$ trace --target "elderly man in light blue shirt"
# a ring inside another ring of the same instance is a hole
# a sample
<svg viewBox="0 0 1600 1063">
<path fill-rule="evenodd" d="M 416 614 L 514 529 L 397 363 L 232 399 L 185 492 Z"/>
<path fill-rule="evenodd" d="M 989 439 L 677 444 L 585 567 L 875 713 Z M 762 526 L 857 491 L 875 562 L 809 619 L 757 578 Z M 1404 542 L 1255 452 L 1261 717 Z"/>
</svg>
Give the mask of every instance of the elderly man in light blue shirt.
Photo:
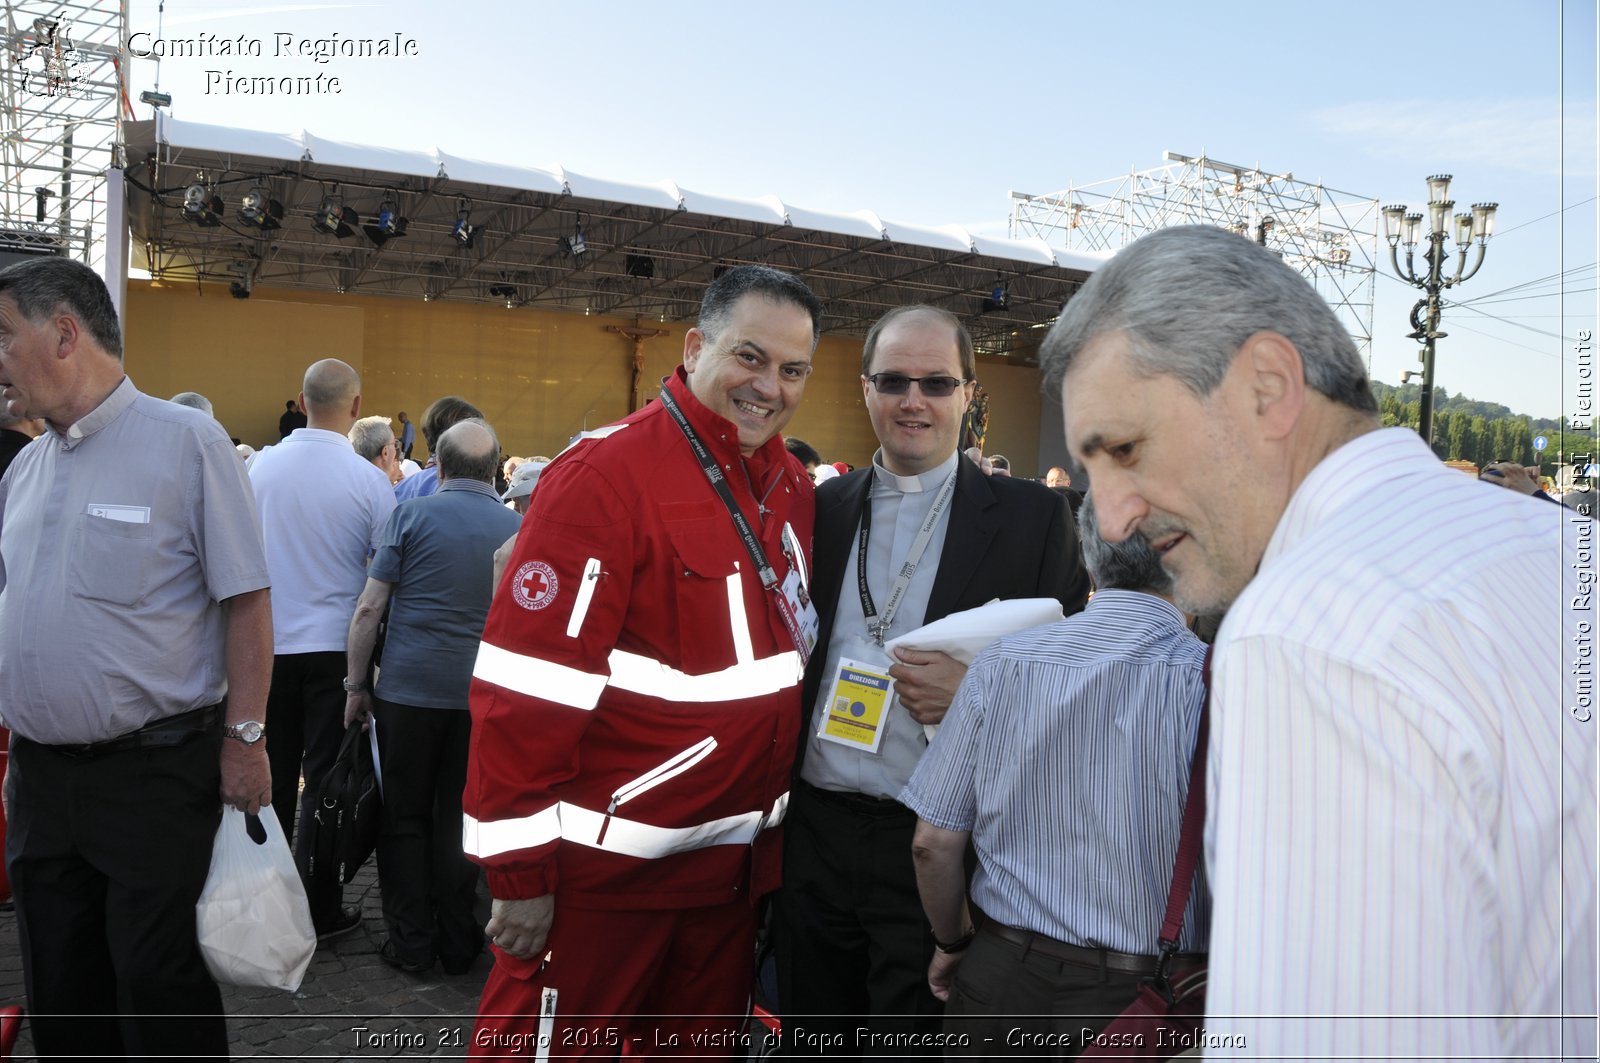
<svg viewBox="0 0 1600 1063">
<path fill-rule="evenodd" d="M 968 672 L 942 727 L 900 797 L 919 817 L 912 849 L 924 905 L 939 945 L 929 970 L 930 989 L 946 1002 L 946 1032 L 962 1032 L 1000 1052 L 1023 1034 L 1083 1039 L 1134 1000 L 1141 979 L 1154 971 L 1202 705 L 1205 649 L 1168 598 L 1169 581 L 1156 554 L 1140 536 L 1109 545 L 1098 534 L 1091 497 L 1080 511 L 1080 542 L 1097 591 L 1083 613 L 1002 640 L 981 654 Z M 1197 874 L 1178 947 L 1190 953 L 1205 950 L 1210 899 L 1203 875 Z M 970 838 L 979 856 L 970 894 L 986 918 L 974 934 L 967 909 L 964 856 Z"/>
</svg>

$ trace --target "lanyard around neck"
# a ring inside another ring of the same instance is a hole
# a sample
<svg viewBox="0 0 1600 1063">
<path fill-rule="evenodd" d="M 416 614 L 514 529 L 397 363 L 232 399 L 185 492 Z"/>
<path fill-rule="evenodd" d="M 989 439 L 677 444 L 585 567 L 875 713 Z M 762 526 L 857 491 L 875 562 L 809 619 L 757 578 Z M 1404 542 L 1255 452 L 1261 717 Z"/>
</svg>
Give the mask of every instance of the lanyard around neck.
<svg viewBox="0 0 1600 1063">
<path fill-rule="evenodd" d="M 857 576 L 862 608 L 869 635 L 881 646 L 928 545 L 938 522 L 952 500 L 959 465 L 959 461 L 944 482 L 917 534 L 893 584 L 881 617 L 877 612 L 867 581 L 867 555 L 870 532 L 872 504 L 872 486 L 870 486 L 862 515 L 858 541 Z M 872 485 L 876 485 L 876 474 L 874 470 Z"/>
<path fill-rule="evenodd" d="M 721 468 L 686 417 L 668 388 L 664 386 L 659 394 L 663 405 L 687 441 L 708 480 L 728 511 L 733 524 L 753 562 L 763 588 L 775 595 L 777 607 L 793 642 L 803 661 L 809 656 L 797 617 L 780 587 L 776 574 L 757 537 L 734 497 Z"/>
</svg>

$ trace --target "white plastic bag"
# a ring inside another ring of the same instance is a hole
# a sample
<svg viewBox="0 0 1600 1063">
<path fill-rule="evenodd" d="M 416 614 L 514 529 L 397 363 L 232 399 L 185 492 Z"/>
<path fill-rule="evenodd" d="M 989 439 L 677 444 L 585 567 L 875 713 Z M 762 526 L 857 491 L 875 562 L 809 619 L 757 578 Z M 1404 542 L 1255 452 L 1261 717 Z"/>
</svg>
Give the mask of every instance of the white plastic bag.
<svg viewBox="0 0 1600 1063">
<path fill-rule="evenodd" d="M 258 817 L 249 817 L 232 807 L 224 806 L 208 876 L 196 910 L 199 941 L 209 972 L 221 983 L 296 991 L 315 952 L 317 941 L 304 889 L 275 812 L 266 807 Z M 252 820 L 259 824 L 252 838 Z"/>
</svg>

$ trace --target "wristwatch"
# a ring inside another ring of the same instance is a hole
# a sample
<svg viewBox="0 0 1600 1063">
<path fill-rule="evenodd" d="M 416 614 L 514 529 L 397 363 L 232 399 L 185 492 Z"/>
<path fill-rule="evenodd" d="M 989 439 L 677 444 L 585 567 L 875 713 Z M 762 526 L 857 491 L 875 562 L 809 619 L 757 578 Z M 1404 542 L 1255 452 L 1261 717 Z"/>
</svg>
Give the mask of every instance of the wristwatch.
<svg viewBox="0 0 1600 1063">
<path fill-rule="evenodd" d="M 362 693 L 368 691 L 370 688 L 368 683 L 364 681 L 353 681 L 346 677 L 342 682 L 343 688 L 346 693 Z"/>
<path fill-rule="evenodd" d="M 223 728 L 223 736 L 237 740 L 246 745 L 253 745 L 259 741 L 265 736 L 266 728 L 261 722 L 253 720 L 247 720 L 227 725 Z"/>
<path fill-rule="evenodd" d="M 964 933 L 953 941 L 947 943 L 938 941 L 935 934 L 934 942 L 936 948 L 940 953 L 951 954 L 963 951 L 971 945 L 976 935 L 976 928 L 969 926 Z"/>
</svg>

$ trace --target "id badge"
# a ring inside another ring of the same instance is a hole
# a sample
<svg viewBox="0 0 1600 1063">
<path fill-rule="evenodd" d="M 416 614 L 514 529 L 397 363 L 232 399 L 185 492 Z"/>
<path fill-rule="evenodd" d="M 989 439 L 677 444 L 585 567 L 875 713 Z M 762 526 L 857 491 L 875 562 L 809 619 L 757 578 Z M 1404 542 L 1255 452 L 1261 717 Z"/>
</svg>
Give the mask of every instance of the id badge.
<svg viewBox="0 0 1600 1063">
<path fill-rule="evenodd" d="M 841 656 L 831 677 L 827 709 L 817 738 L 868 753 L 877 753 L 882 743 L 893 693 L 893 680 L 887 673 L 886 666 L 870 664 Z"/>
<path fill-rule="evenodd" d="M 820 623 L 817 611 L 799 573 L 792 567 L 781 588 L 783 596 L 795 621 L 804 643 L 807 657 L 814 651 L 819 639 Z"/>
</svg>

